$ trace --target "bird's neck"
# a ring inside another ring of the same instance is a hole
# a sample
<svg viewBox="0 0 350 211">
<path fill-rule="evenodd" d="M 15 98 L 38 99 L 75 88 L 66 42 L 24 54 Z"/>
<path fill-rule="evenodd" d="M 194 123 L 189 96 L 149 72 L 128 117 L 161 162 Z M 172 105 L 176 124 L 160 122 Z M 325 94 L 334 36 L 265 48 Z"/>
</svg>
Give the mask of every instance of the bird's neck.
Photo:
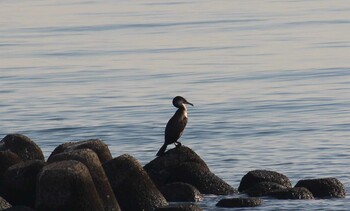
<svg viewBox="0 0 350 211">
<path fill-rule="evenodd" d="M 179 113 L 179 111 L 183 113 L 183 115 L 187 118 L 188 117 L 187 113 L 187 109 L 185 105 L 186 104 L 182 104 L 182 105 L 177 108 L 179 108 L 178 111 Z"/>
<path fill-rule="evenodd" d="M 186 108 L 185 104 L 181 103 L 183 104 L 181 104 L 177 106 L 176 107 L 182 110 L 188 111 L 187 110 L 187 106 Z"/>
</svg>

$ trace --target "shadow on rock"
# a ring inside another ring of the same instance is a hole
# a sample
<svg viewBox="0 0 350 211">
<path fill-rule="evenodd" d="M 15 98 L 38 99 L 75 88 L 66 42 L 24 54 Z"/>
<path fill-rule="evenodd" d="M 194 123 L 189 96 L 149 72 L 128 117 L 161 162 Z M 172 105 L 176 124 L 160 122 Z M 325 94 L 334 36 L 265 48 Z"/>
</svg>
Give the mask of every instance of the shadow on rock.
<svg viewBox="0 0 350 211">
<path fill-rule="evenodd" d="M 176 182 L 174 183 L 170 183 L 164 186 L 161 190 L 162 194 L 163 194 L 167 201 L 174 202 L 197 202 L 201 200 L 202 198 L 201 193 L 193 186 L 189 184 L 180 182 Z"/>
<path fill-rule="evenodd" d="M 18 163 L 22 162 L 22 161 L 18 155 L 10 151 L 0 151 L 0 181 L 2 181 L 2 179 L 3 175 L 8 168 L 13 165 Z"/>
<path fill-rule="evenodd" d="M 37 177 L 42 168 L 45 166 L 45 162 L 41 160 L 29 160 L 31 161 L 22 162 L 14 165 L 7 169 L 3 176 L 1 191 L 2 196 L 7 200 L 13 205 L 25 205 L 34 208 L 35 206 L 36 187 Z"/>
</svg>

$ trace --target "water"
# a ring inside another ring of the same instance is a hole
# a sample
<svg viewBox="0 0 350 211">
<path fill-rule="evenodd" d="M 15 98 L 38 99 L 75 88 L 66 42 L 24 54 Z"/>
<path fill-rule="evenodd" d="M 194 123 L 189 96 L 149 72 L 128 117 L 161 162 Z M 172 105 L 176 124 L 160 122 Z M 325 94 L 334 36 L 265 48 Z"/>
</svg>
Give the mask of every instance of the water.
<svg viewBox="0 0 350 211">
<path fill-rule="evenodd" d="M 207 163 L 213 172 L 237 188 L 243 175 L 254 169 L 265 169 L 277 171 L 288 176 L 294 185 L 298 180 L 307 178 L 336 177 L 350 190 L 349 166 L 350 154 L 350 57 L 350 3 L 345 0 L 330 1 L 322 0 L 316 1 L 298 0 L 292 1 L 244 0 L 230 1 L 159 1 L 155 0 L 133 1 L 85 1 L 81 0 L 65 1 L 34 1 L 4 0 L 0 9 L 0 137 L 10 133 L 23 133 L 38 143 L 47 157 L 56 146 L 64 142 L 92 138 L 101 138 L 108 144 L 114 157 L 126 153 L 134 155 L 143 165 L 152 160 L 162 143 L 165 124 L 175 111 L 171 104 L 172 97 L 182 95 L 196 106 L 189 108 L 189 122 L 181 141 L 196 151 Z M 264 199 L 264 206 L 248 210 L 347 210 L 350 205 L 350 199 L 339 199 L 303 201 Z M 199 205 L 206 210 L 215 210 L 215 204 L 220 197 L 207 196 Z"/>
</svg>

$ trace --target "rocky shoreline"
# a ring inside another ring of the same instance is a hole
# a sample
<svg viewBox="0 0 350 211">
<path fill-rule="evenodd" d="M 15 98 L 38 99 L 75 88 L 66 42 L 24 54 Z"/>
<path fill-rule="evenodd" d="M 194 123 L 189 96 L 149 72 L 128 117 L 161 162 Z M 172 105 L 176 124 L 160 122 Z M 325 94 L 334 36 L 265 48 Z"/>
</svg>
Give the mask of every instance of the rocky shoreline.
<svg viewBox="0 0 350 211">
<path fill-rule="evenodd" d="M 90 211 L 103 210 L 108 211 L 131 210 L 203 210 L 195 203 L 201 200 L 202 194 L 229 195 L 228 197 L 219 201 L 216 206 L 221 207 L 249 207 L 258 206 L 265 202 L 260 197 L 270 197 L 278 199 L 285 199 L 306 200 L 332 198 L 342 198 L 346 196 L 344 185 L 337 178 L 322 178 L 301 180 L 293 187 L 288 177 L 277 172 L 264 170 L 253 170 L 244 175 L 237 190 L 231 186 L 213 173 L 202 159 L 190 148 L 183 146 L 168 150 L 163 156 L 157 157 L 143 167 L 140 162 L 130 155 L 126 154 L 113 158 L 107 146 L 102 140 L 96 139 L 65 143 L 57 146 L 46 161 L 40 147 L 28 137 L 20 134 L 9 134 L 0 141 L 0 210 L 36 210 L 40 211 L 53 210 L 83 210 Z M 182 202 L 173 204 L 168 202 Z"/>
</svg>

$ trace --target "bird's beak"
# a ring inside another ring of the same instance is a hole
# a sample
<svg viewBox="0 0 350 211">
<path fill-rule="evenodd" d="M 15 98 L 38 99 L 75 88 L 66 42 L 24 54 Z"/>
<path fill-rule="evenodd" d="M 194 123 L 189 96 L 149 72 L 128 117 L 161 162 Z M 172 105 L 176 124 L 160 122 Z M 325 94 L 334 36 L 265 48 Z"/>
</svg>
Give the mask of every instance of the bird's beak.
<svg viewBox="0 0 350 211">
<path fill-rule="evenodd" d="M 186 100 L 185 104 L 190 104 L 188 105 L 195 106 L 193 104 L 187 101 Z"/>
</svg>

